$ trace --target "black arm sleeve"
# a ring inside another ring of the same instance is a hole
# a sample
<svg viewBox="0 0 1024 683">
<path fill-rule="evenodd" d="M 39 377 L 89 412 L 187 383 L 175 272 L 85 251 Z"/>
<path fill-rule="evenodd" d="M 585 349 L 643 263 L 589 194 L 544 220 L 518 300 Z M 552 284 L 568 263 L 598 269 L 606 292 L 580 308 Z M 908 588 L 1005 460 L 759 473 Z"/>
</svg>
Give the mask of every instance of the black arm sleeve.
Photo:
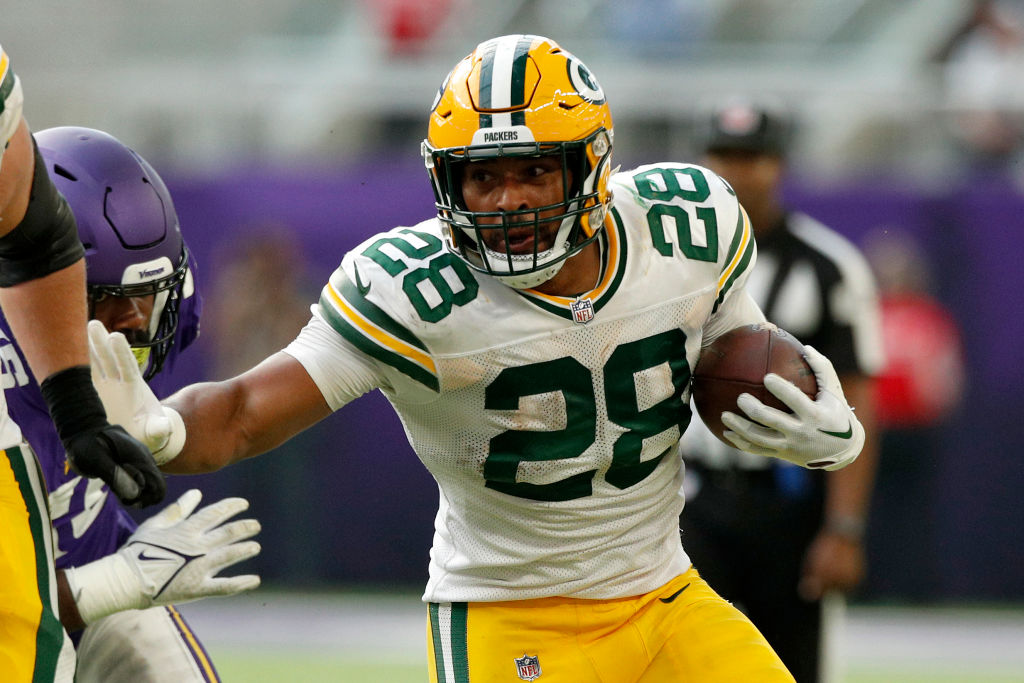
<svg viewBox="0 0 1024 683">
<path fill-rule="evenodd" d="M 7 287 L 43 277 L 73 264 L 86 255 L 79 239 L 74 217 L 65 199 L 59 192 L 47 173 L 45 164 L 33 137 L 35 164 L 30 197 L 24 218 L 14 230 L 0 238 L 0 287 Z"/>
</svg>

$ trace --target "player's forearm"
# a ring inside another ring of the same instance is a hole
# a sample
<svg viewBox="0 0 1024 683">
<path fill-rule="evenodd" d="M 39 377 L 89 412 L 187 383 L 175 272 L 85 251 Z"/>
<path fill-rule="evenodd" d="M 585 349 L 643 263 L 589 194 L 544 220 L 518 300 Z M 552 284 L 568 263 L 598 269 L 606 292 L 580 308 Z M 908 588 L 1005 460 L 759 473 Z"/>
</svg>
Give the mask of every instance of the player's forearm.
<svg viewBox="0 0 1024 683">
<path fill-rule="evenodd" d="M 85 260 L 80 260 L 70 266 L 54 272 L 44 277 L 0 289 L 0 304 L 37 380 L 41 381 L 58 371 L 74 366 L 90 364 L 85 332 L 88 313 L 85 292 Z"/>
<path fill-rule="evenodd" d="M 249 456 L 253 455 L 242 424 L 244 411 L 238 389 L 232 380 L 223 382 L 207 382 L 191 385 L 164 401 L 165 405 L 174 409 L 180 414 L 185 426 L 185 442 L 182 451 L 170 461 L 161 466 L 165 472 L 180 474 L 189 474 L 211 472 Z"/>
<path fill-rule="evenodd" d="M 856 408 L 856 413 L 865 430 L 866 437 L 864 446 L 857 460 L 845 468 L 828 474 L 825 510 L 825 524 L 828 529 L 851 536 L 856 536 L 858 524 L 862 528 L 866 524 L 878 462 L 878 435 L 873 400 L 871 379 L 848 375 L 841 378 L 849 404 Z"/>
<path fill-rule="evenodd" d="M 285 353 L 277 353 L 242 375 L 223 382 L 197 384 L 186 388 L 165 401 L 166 405 L 178 411 L 184 421 L 186 432 L 184 447 L 179 455 L 163 466 L 164 471 L 175 473 L 195 473 L 212 471 L 245 458 L 261 454 L 276 447 L 329 414 L 330 409 L 307 373 L 295 359 Z"/>
<path fill-rule="evenodd" d="M 69 632 L 74 632 L 84 628 L 85 624 L 78 610 L 77 604 L 72 593 L 64 570 L 58 570 L 56 574 L 60 621 L 64 627 Z"/>
</svg>

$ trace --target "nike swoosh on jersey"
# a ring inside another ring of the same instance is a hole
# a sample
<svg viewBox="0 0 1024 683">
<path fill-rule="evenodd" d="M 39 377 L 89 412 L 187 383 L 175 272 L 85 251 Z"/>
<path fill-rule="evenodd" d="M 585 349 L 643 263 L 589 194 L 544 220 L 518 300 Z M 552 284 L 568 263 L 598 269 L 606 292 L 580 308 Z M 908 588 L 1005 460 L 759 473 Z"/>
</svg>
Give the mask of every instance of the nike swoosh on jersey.
<svg viewBox="0 0 1024 683">
<path fill-rule="evenodd" d="M 368 285 L 364 285 L 361 279 L 359 270 L 357 265 L 353 263 L 353 268 L 355 279 L 355 283 L 358 291 L 361 296 L 365 296 L 371 289 L 372 283 Z"/>
<path fill-rule="evenodd" d="M 692 584 L 688 583 L 677 591 L 671 595 L 665 598 L 658 598 L 663 603 L 668 604 L 672 602 L 684 591 Z"/>
<path fill-rule="evenodd" d="M 837 432 L 824 430 L 819 428 L 819 432 L 842 439 L 848 439 L 852 437 L 853 431 L 852 427 L 852 423 L 848 423 L 848 429 L 843 432 Z"/>
</svg>

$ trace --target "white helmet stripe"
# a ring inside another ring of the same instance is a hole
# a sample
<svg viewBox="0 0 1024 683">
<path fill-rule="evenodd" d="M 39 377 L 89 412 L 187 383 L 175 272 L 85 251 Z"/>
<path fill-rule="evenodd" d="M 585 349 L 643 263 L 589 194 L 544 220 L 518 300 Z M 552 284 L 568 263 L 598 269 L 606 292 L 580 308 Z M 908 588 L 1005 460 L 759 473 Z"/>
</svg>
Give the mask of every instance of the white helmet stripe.
<svg viewBox="0 0 1024 683">
<path fill-rule="evenodd" d="M 480 90 L 480 104 L 481 109 L 504 110 L 526 104 L 525 77 L 530 46 L 533 42 L 533 36 L 504 36 L 491 42 L 482 60 L 479 86 Z M 523 125 L 524 121 L 522 113 L 496 112 L 481 115 L 480 127 L 506 128 L 515 125 Z"/>
</svg>

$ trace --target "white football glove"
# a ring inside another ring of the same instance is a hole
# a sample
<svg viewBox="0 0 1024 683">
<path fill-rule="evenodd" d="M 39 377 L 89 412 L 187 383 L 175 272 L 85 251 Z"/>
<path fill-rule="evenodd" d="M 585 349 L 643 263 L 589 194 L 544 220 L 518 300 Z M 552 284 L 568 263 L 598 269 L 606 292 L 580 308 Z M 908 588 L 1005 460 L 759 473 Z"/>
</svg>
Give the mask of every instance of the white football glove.
<svg viewBox="0 0 1024 683">
<path fill-rule="evenodd" d="M 864 429 L 847 403 L 838 377 L 830 361 L 811 346 L 804 346 L 804 355 L 816 378 L 818 389 L 816 400 L 812 401 L 792 383 L 773 373 L 765 376 L 764 386 L 792 410 L 793 415 L 768 406 L 749 394 L 742 394 L 737 400 L 737 404 L 750 420 L 729 411 L 722 414 L 722 422 L 729 429 L 724 434 L 737 448 L 751 453 L 779 458 L 810 469 L 837 470 L 853 462 L 859 454 L 865 442 Z"/>
<path fill-rule="evenodd" d="M 157 465 L 163 465 L 178 455 L 185 444 L 186 430 L 180 414 L 172 408 L 162 405 L 144 380 L 137 361 L 124 335 L 118 332 L 109 333 L 101 322 L 93 320 L 88 323 L 88 332 L 93 382 L 107 413 L 109 422 L 119 425 L 150 449 Z"/>
<path fill-rule="evenodd" d="M 175 603 L 180 604 L 207 597 L 231 595 L 258 587 L 261 580 L 255 575 L 216 577 L 221 570 L 258 554 L 261 549 L 259 542 L 248 540 L 260 531 L 260 524 L 256 519 L 227 520 L 248 508 L 249 504 L 245 498 L 226 498 L 193 513 L 202 496 L 198 489 L 190 489 L 175 502 L 141 524 L 121 548 L 114 553 L 85 565 L 65 570 L 66 578 L 82 619 L 87 625 L 116 612 Z"/>
</svg>

